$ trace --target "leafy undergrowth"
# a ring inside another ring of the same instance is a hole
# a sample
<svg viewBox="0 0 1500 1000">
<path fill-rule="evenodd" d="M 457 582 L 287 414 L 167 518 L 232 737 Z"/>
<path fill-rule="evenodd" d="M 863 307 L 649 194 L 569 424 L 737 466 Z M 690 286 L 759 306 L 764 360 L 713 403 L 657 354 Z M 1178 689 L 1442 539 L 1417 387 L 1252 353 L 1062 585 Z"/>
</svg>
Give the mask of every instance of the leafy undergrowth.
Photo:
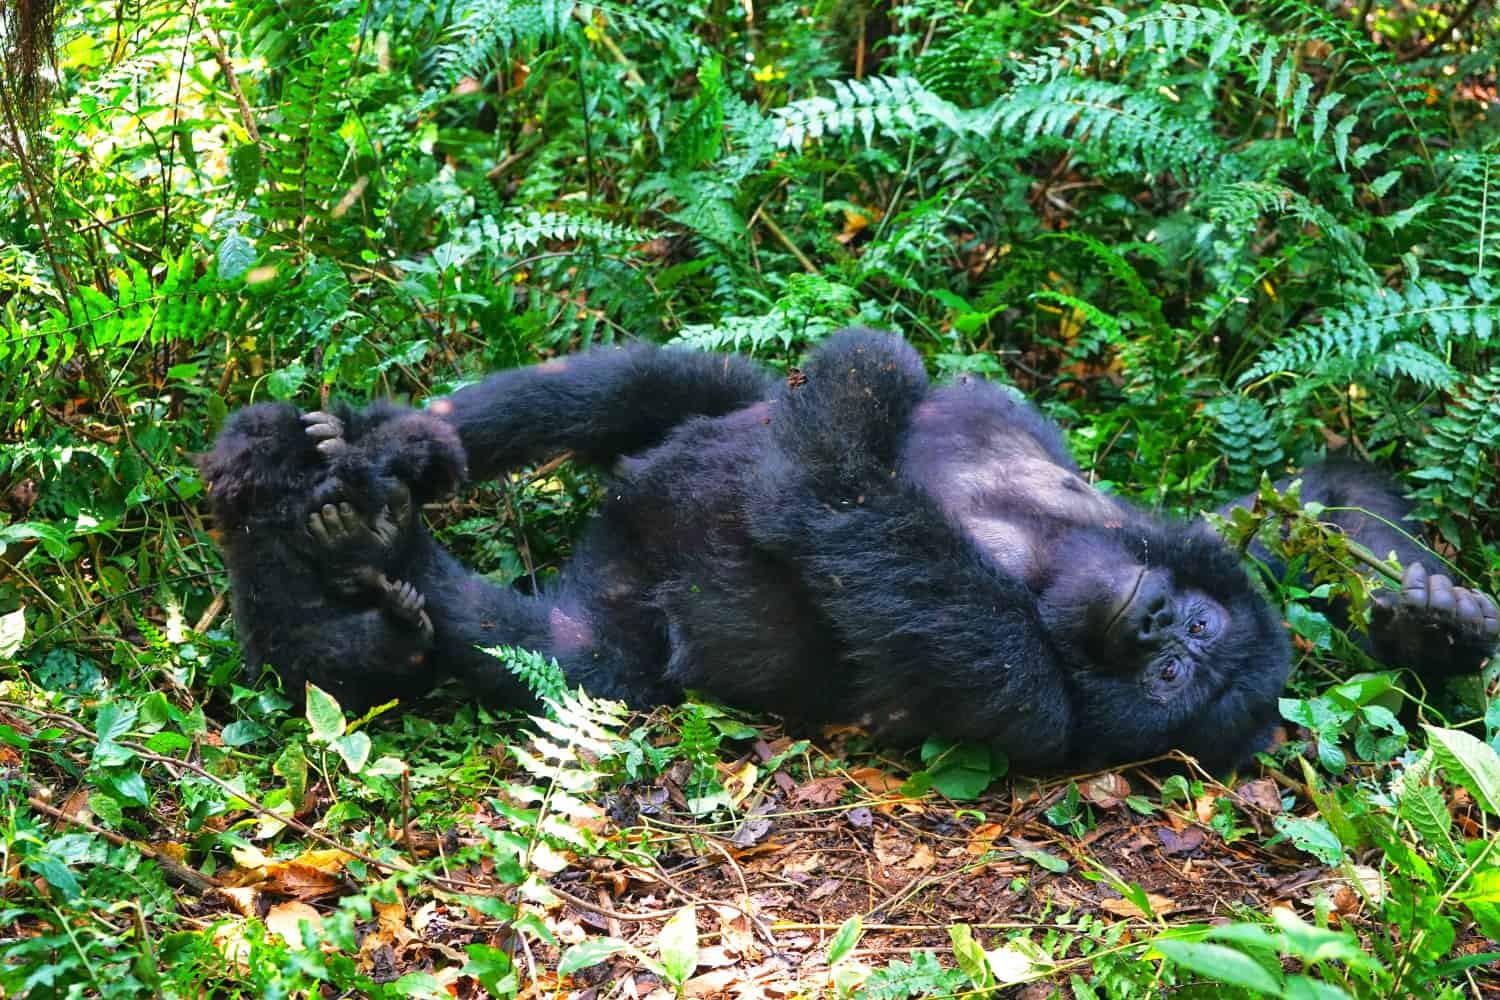
<svg viewBox="0 0 1500 1000">
<path fill-rule="evenodd" d="M 431 705 L 426 716 L 348 718 L 316 687 L 299 717 L 279 695 L 228 690 L 236 721 L 220 728 L 180 688 L 106 697 L 84 677 L 66 697 L 23 701 L 14 683 L 0 700 L 0 767 L 17 796 L 6 819 L 5 943 L 0 982 L 7 996 L 284 995 L 439 996 L 954 997 L 1025 985 L 1024 996 L 1135 997 L 1194 982 L 1216 981 L 1220 995 L 1335 997 L 1474 995 L 1500 987 L 1494 938 L 1500 935 L 1500 753 L 1464 732 L 1429 727 L 1426 753 L 1404 752 L 1408 734 L 1387 708 L 1396 692 L 1390 675 L 1370 675 L 1283 710 L 1314 725 L 1267 757 L 1262 775 L 1223 785 L 1180 760 L 1051 782 L 993 780 L 1004 765 L 976 747 L 930 745 L 910 761 L 875 755 L 857 729 L 799 740 L 696 701 L 643 719 L 581 694 L 562 694 L 547 717 L 502 721 L 477 708 Z M 193 643 L 161 640 L 161 677 L 206 655 Z M 1307 757 L 1337 762 L 1345 780 L 1332 788 Z M 1352 764 L 1344 750 L 1385 763 Z"/>
</svg>

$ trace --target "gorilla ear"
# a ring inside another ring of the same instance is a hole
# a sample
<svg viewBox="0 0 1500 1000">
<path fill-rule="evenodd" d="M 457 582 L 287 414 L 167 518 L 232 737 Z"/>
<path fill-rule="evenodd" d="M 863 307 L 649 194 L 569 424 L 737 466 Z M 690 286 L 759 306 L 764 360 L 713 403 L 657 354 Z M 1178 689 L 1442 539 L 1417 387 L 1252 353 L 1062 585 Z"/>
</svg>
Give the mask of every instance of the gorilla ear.
<svg viewBox="0 0 1500 1000">
<path fill-rule="evenodd" d="M 419 504 L 449 495 L 467 480 L 467 457 L 456 430 L 444 420 L 425 413 L 410 412 L 381 426 L 362 446 L 373 450 L 373 461 L 381 473 L 396 477 L 408 484 Z"/>
</svg>

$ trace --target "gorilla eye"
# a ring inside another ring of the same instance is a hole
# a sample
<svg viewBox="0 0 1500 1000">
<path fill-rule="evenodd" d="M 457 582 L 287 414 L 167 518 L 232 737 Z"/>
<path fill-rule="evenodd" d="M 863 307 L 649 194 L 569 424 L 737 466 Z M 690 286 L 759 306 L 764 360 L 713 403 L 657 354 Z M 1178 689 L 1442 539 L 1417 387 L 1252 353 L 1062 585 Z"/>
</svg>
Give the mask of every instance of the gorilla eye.
<svg viewBox="0 0 1500 1000">
<path fill-rule="evenodd" d="M 1161 680 L 1169 683 L 1177 680 L 1181 672 L 1181 662 L 1174 658 L 1169 660 L 1161 667 L 1159 675 Z"/>
<path fill-rule="evenodd" d="M 1190 622 L 1187 630 L 1189 635 L 1196 636 L 1200 636 L 1206 631 L 1207 625 L 1206 621 L 1202 618 L 1196 618 Z"/>
</svg>

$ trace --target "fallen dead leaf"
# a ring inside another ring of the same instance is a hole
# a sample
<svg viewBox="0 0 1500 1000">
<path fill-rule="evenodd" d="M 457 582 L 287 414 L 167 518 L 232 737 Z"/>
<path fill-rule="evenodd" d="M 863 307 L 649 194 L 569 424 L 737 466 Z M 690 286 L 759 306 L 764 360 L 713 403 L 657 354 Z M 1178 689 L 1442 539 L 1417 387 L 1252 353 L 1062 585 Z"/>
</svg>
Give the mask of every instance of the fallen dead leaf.
<svg viewBox="0 0 1500 1000">
<path fill-rule="evenodd" d="M 1131 787 L 1128 781 L 1118 774 L 1109 773 L 1094 777 L 1085 783 L 1081 790 L 1084 798 L 1102 808 L 1109 809 L 1117 807 L 1131 794 Z"/>
<path fill-rule="evenodd" d="M 968 854 L 977 856 L 992 852 L 995 848 L 995 842 L 1004 832 L 1004 825 L 995 823 L 986 823 L 979 826 L 971 833 L 966 849 Z"/>
<path fill-rule="evenodd" d="M 217 894 L 228 902 L 234 910 L 244 917 L 257 917 L 260 892 L 256 887 L 226 887 L 217 890 Z"/>
<path fill-rule="evenodd" d="M 266 871 L 266 887 L 279 894 L 303 901 L 318 899 L 338 893 L 342 887 L 342 881 L 336 873 L 325 871 L 293 861 L 271 865 Z"/>
<path fill-rule="evenodd" d="M 877 860 L 884 865 L 895 865 L 909 857 L 913 850 L 913 846 L 909 839 L 902 833 L 891 833 L 887 834 L 877 834 L 874 840 L 874 849 Z"/>
<path fill-rule="evenodd" d="M 901 863 L 900 867 L 912 870 L 925 870 L 936 864 L 936 856 L 927 844 L 918 844 L 911 857 Z"/>
<path fill-rule="evenodd" d="M 297 901 L 291 901 L 272 906 L 265 918 L 267 929 L 281 937 L 293 949 L 302 949 L 301 921 L 305 920 L 317 927 L 321 927 L 321 914 L 309 904 Z"/>
<path fill-rule="evenodd" d="M 903 779 L 877 768 L 867 766 L 848 770 L 848 777 L 868 793 L 878 795 L 898 790 L 903 783 Z"/>
<path fill-rule="evenodd" d="M 1102 909 L 1114 915 L 1122 917 L 1147 917 L 1151 915 L 1144 912 L 1129 898 L 1121 897 L 1104 900 L 1100 905 Z M 1175 901 L 1155 893 L 1147 893 L 1147 900 L 1154 914 L 1158 916 L 1171 913 L 1180 907 Z"/>
<path fill-rule="evenodd" d="M 1279 814 L 1282 810 L 1281 796 L 1277 785 L 1272 779 L 1262 778 L 1240 784 L 1234 789 L 1234 795 L 1240 802 L 1259 809 L 1269 814 Z"/>
<path fill-rule="evenodd" d="M 841 798 L 848 784 L 840 776 L 826 776 L 810 780 L 796 787 L 791 793 L 790 804 L 794 806 L 800 805 L 823 806 L 833 805 Z"/>
</svg>

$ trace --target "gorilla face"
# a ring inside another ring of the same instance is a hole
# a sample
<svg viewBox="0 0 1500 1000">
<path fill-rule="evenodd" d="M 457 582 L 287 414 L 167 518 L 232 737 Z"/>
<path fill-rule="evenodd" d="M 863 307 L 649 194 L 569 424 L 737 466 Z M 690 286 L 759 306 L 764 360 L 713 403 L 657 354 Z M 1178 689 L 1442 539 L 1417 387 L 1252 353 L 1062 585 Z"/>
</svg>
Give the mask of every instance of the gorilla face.
<svg viewBox="0 0 1500 1000">
<path fill-rule="evenodd" d="M 1081 733 L 1110 744 L 1113 750 L 1146 757 L 1177 745 L 1207 760 L 1217 759 L 1216 739 L 1242 747 L 1273 722 L 1275 699 L 1290 666 L 1284 636 L 1268 606 L 1230 554 L 1203 528 L 1179 525 L 1175 528 L 1141 518 L 1117 528 L 1079 528 L 1047 548 L 1050 556 L 1034 577 L 1040 614 L 1073 680 Z"/>
</svg>

